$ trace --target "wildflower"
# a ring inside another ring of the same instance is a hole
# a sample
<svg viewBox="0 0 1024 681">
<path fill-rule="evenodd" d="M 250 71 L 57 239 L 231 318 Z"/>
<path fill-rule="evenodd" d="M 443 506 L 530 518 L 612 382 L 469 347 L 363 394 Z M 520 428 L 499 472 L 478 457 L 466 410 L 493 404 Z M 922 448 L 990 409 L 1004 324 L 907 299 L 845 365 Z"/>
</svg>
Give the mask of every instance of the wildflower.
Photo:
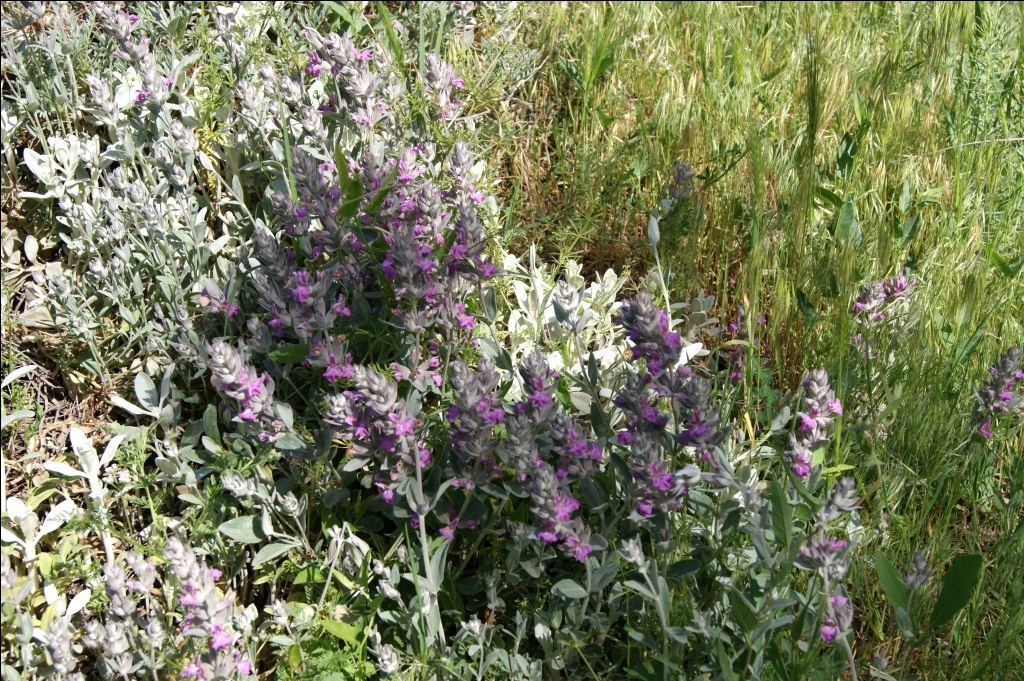
<svg viewBox="0 0 1024 681">
<path fill-rule="evenodd" d="M 201 666 L 197 662 L 193 661 L 187 664 L 184 669 L 180 672 L 180 676 L 186 678 L 201 678 L 203 673 Z"/>
<path fill-rule="evenodd" d="M 381 672 L 386 675 L 394 674 L 398 671 L 400 662 L 397 653 L 392 646 L 385 644 L 380 646 L 378 653 L 379 658 L 378 665 Z"/>
<path fill-rule="evenodd" d="M 823 507 L 818 513 L 818 518 L 821 523 L 827 523 L 840 518 L 843 514 L 853 511 L 858 507 L 859 499 L 854 496 L 855 488 L 855 481 L 849 477 L 844 477 L 837 482 Z"/>
<path fill-rule="evenodd" d="M 645 559 L 639 535 L 631 539 L 622 541 L 619 547 L 619 554 L 628 562 L 638 566 L 643 566 Z"/>
<path fill-rule="evenodd" d="M 315 78 L 315 77 L 319 77 L 322 65 L 322 61 L 316 50 L 308 53 L 308 62 L 306 67 L 306 71 Z"/>
<path fill-rule="evenodd" d="M 631 349 L 634 360 L 642 358 L 648 361 L 647 365 L 652 374 L 657 375 L 666 370 L 674 369 L 680 357 L 681 340 L 678 332 L 669 330 L 669 319 L 665 312 L 655 307 L 648 293 L 642 292 L 633 300 L 623 304 L 616 321 L 627 329 L 629 339 L 635 344 Z"/>
<path fill-rule="evenodd" d="M 820 629 L 821 640 L 827 643 L 834 641 L 838 634 L 838 629 L 834 620 L 827 617 Z"/>
<path fill-rule="evenodd" d="M 926 584 L 933 571 L 929 569 L 927 563 L 921 550 L 916 550 L 912 560 L 910 569 L 904 572 L 904 580 L 910 590 L 915 590 Z"/>
<path fill-rule="evenodd" d="M 991 377 L 976 394 L 980 402 L 982 414 L 1006 413 L 1015 408 L 1022 400 L 1016 396 L 1015 391 L 1019 382 L 1024 381 L 1024 371 L 1020 366 L 1021 353 L 1019 348 L 1011 347 L 989 371 Z"/>
<path fill-rule="evenodd" d="M 840 580 L 845 574 L 849 566 L 848 550 L 848 542 L 834 537 L 828 537 L 821 532 L 814 535 L 804 544 L 799 548 L 795 564 L 802 569 L 813 570 L 824 570 L 829 575 Z"/>
<path fill-rule="evenodd" d="M 830 388 L 828 376 L 824 369 L 816 369 L 810 373 L 803 383 L 804 393 L 805 411 L 798 412 L 797 419 L 799 436 L 791 434 L 789 440 L 789 446 L 785 454 L 795 474 L 801 478 L 809 476 L 813 462 L 811 450 L 827 439 L 826 430 L 834 421 L 833 417 L 842 413 L 842 405 Z"/>
<path fill-rule="evenodd" d="M 215 651 L 221 650 L 228 647 L 232 644 L 232 637 L 221 627 L 219 623 L 214 623 L 210 644 L 211 649 Z"/>
<path fill-rule="evenodd" d="M 593 546 L 584 542 L 578 537 L 574 535 L 570 535 L 566 537 L 566 544 L 572 555 L 578 562 L 584 562 L 586 558 L 593 550 Z"/>
</svg>

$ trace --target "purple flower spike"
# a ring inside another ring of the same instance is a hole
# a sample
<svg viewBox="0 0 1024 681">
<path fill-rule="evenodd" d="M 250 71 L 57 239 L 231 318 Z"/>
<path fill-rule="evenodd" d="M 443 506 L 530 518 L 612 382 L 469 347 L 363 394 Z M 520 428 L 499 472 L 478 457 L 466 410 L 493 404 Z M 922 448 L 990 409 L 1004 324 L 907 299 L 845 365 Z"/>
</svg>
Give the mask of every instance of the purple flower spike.
<svg viewBox="0 0 1024 681">
<path fill-rule="evenodd" d="M 993 416 L 1016 410 L 1023 400 L 1016 395 L 1016 390 L 1024 375 L 1020 367 L 1021 352 L 1019 348 L 1011 347 L 1000 359 L 998 363 L 989 369 L 990 378 L 977 393 L 979 404 L 976 412 L 979 425 L 978 432 L 987 439 L 992 439 L 991 425 Z"/>
</svg>

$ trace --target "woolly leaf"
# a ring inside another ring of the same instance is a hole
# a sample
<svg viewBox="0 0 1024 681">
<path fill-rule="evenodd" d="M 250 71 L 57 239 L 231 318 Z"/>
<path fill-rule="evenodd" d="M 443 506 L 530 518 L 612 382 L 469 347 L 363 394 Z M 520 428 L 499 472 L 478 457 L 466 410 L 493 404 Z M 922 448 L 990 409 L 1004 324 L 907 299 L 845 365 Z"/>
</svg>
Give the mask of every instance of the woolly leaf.
<svg viewBox="0 0 1024 681">
<path fill-rule="evenodd" d="M 564 579 L 556 583 L 552 588 L 552 594 L 563 598 L 577 600 L 585 598 L 587 594 L 586 590 L 578 583 L 570 579 Z"/>
<path fill-rule="evenodd" d="M 255 516 L 240 516 L 227 521 L 221 524 L 218 528 L 219 532 L 232 539 L 245 543 L 257 543 L 266 538 L 262 528 L 262 524 L 259 517 Z"/>
</svg>

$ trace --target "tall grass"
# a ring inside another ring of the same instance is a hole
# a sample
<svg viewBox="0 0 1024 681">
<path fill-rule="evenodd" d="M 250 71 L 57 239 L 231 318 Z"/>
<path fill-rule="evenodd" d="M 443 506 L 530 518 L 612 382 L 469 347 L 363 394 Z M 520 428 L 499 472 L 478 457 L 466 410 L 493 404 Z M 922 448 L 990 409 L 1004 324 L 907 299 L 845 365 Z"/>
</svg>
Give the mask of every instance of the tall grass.
<svg viewBox="0 0 1024 681">
<path fill-rule="evenodd" d="M 897 634 L 894 616 L 875 580 L 871 557 L 877 549 L 901 566 L 921 547 L 940 568 L 959 552 L 980 552 L 987 562 L 980 594 L 945 636 L 909 654 L 907 665 L 929 678 L 1018 678 L 1024 671 L 1024 534 L 1020 509 L 1001 510 L 996 500 L 1013 495 L 1012 466 L 1020 466 L 1024 444 L 1018 434 L 995 445 L 973 440 L 972 395 L 1001 349 L 1024 341 L 1024 110 L 1021 81 L 1024 8 L 1018 4 L 670 4 L 551 3 L 521 9 L 523 48 L 538 48 L 544 64 L 513 98 L 502 100 L 485 66 L 471 63 L 471 53 L 455 44 L 450 49 L 495 123 L 480 132 L 504 178 L 509 243 L 540 242 L 550 260 L 581 255 L 594 270 L 614 265 L 640 271 L 649 264 L 643 229 L 677 159 L 690 160 L 699 174 L 694 201 L 679 219 L 662 225 L 663 252 L 677 294 L 713 291 L 726 317 L 743 301 L 752 317 L 764 312 L 769 322 L 761 352 L 773 372 L 771 387 L 785 392 L 809 366 L 824 365 L 839 379 L 839 395 L 864 398 L 871 406 L 855 426 L 870 434 L 884 415 L 888 437 L 844 437 L 835 463 L 852 467 L 869 496 L 863 523 L 880 531 L 865 547 L 855 575 L 860 657 L 865 658 Z M 866 367 L 852 348 L 852 303 L 864 283 L 905 269 L 919 280 L 910 315 L 876 367 Z M 745 383 L 753 401 L 762 373 L 750 370 Z"/>
</svg>

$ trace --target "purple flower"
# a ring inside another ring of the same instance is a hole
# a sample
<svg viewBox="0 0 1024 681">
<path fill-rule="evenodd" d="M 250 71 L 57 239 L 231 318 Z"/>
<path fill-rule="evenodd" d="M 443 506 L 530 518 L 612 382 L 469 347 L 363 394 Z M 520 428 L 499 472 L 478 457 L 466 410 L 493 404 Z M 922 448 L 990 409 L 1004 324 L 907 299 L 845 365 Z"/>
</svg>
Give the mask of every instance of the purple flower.
<svg viewBox="0 0 1024 681">
<path fill-rule="evenodd" d="M 848 545 L 847 541 L 840 539 L 836 537 L 830 537 L 826 545 L 831 552 L 836 553 L 843 549 Z"/>
<path fill-rule="evenodd" d="M 1020 367 L 1020 349 L 1012 346 L 1000 359 L 998 363 L 989 369 L 991 379 L 983 384 L 982 388 L 976 392 L 979 402 L 976 413 L 979 425 L 979 433 L 988 440 L 992 438 L 991 426 L 992 414 L 1008 413 L 1021 403 L 1021 399 L 1016 395 L 1015 390 L 1024 375 Z"/>
<path fill-rule="evenodd" d="M 556 494 L 554 498 L 554 516 L 557 521 L 565 523 L 569 521 L 571 514 L 577 510 L 580 506 L 579 501 L 567 494 Z"/>
<path fill-rule="evenodd" d="M 656 463 L 652 462 L 649 466 L 649 470 L 651 478 L 651 485 L 656 489 L 663 491 L 669 491 L 672 487 L 672 475 L 669 473 L 661 471 Z"/>
<path fill-rule="evenodd" d="M 309 61 L 306 68 L 307 73 L 315 77 L 319 76 L 321 70 L 322 64 L 321 58 L 317 52 L 313 51 L 308 54 Z"/>
<path fill-rule="evenodd" d="M 530 395 L 528 399 L 532 405 L 538 408 L 543 408 L 549 406 L 551 403 L 551 398 L 547 393 L 537 392 Z"/>
<path fill-rule="evenodd" d="M 566 538 L 566 543 L 571 550 L 574 558 L 579 562 L 584 562 L 593 548 L 591 545 L 582 542 L 581 540 L 574 536 L 571 535 Z"/>
<path fill-rule="evenodd" d="M 414 432 L 414 420 L 410 418 L 405 418 L 397 413 L 389 413 L 388 418 L 394 425 L 395 431 L 395 435 L 399 436 L 406 435 L 412 435 Z"/>
<path fill-rule="evenodd" d="M 202 667 L 194 661 L 188 663 L 180 673 L 180 676 L 188 678 L 195 677 L 200 677 L 203 673 Z"/>
<path fill-rule="evenodd" d="M 192 593 L 187 593 L 180 596 L 178 600 L 180 605 L 187 608 L 190 607 L 196 607 L 201 604 L 197 597 Z"/>
<path fill-rule="evenodd" d="M 838 634 L 838 629 L 835 624 L 835 621 L 831 619 L 826 619 L 820 629 L 821 640 L 827 643 L 834 641 Z"/>
<path fill-rule="evenodd" d="M 308 298 L 312 293 L 312 289 L 310 279 L 308 273 L 304 271 L 300 271 L 295 274 L 295 279 L 298 285 L 292 289 L 293 297 L 297 303 L 304 304 Z"/>
<path fill-rule="evenodd" d="M 475 319 L 473 315 L 469 314 L 465 314 L 465 309 L 463 303 L 459 303 L 456 305 L 457 317 L 460 327 L 467 330 L 472 330 L 475 326 Z"/>
<path fill-rule="evenodd" d="M 793 465 L 793 472 L 799 477 L 804 478 L 809 475 L 812 467 L 812 461 L 811 457 L 808 453 L 804 452 L 796 455 Z"/>
<path fill-rule="evenodd" d="M 224 631 L 222 627 L 216 623 L 213 626 L 213 632 L 211 639 L 210 646 L 212 650 L 217 651 L 229 647 L 232 643 L 232 639 L 231 635 Z"/>
<path fill-rule="evenodd" d="M 335 363 L 333 355 L 331 357 L 331 361 L 328 366 L 323 375 L 324 378 L 331 383 L 333 383 L 338 379 L 344 377 L 345 372 L 343 371 L 342 367 Z"/>
</svg>

